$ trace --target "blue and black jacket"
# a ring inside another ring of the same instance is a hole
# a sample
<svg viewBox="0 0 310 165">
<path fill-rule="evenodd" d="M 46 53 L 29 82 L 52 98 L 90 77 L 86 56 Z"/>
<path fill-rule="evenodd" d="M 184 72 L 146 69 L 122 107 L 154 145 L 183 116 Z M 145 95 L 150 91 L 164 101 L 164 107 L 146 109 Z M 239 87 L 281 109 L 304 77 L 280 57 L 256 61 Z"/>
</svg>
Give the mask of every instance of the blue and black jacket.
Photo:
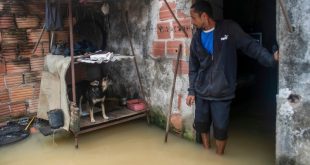
<svg viewBox="0 0 310 165">
<path fill-rule="evenodd" d="M 243 51 L 248 56 L 255 59 L 264 66 L 273 66 L 275 62 L 273 55 L 269 53 L 267 49 L 263 48 L 257 41 L 244 32 L 238 24 L 229 20 L 224 20 L 216 22 L 214 33 L 214 39 L 213 54 L 209 55 L 201 43 L 201 35 L 202 29 L 197 30 L 192 39 L 190 50 L 189 65 L 189 90 L 188 88 L 189 95 L 193 95 L 204 99 L 213 100 L 227 100 L 235 97 L 236 81 L 237 61 L 236 50 L 239 49 Z"/>
</svg>

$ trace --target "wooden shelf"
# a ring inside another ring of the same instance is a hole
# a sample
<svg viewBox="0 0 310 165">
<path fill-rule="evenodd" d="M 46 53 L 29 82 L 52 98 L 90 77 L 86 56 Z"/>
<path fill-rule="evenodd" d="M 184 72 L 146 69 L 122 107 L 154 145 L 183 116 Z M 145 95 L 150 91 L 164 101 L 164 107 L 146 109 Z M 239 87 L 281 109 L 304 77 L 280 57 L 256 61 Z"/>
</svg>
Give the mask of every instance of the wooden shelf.
<svg viewBox="0 0 310 165">
<path fill-rule="evenodd" d="M 145 117 L 146 117 L 147 110 L 137 111 L 133 111 L 128 109 L 124 107 L 120 107 L 116 109 L 115 109 L 112 111 L 107 113 L 107 116 L 110 118 L 107 120 L 102 118 L 101 112 L 94 114 L 94 117 L 96 121 L 95 123 L 90 122 L 90 120 L 89 116 L 85 116 L 80 118 L 80 131 L 74 134 L 77 135 L 82 134 L 93 131 L 98 129 L 105 128 L 110 126 L 115 125 L 129 121 L 140 118 Z"/>
<path fill-rule="evenodd" d="M 111 62 L 120 61 L 126 59 L 132 59 L 135 57 L 132 55 L 128 55 L 114 54 L 112 59 L 114 60 L 107 62 L 107 63 Z M 74 64 L 84 63 L 85 64 L 102 64 L 106 62 L 98 63 L 95 61 L 92 62 L 94 63 L 85 62 L 75 61 Z M 79 56 L 75 56 L 74 58 L 75 60 L 82 59 L 90 56 L 85 56 L 81 55 Z"/>
</svg>

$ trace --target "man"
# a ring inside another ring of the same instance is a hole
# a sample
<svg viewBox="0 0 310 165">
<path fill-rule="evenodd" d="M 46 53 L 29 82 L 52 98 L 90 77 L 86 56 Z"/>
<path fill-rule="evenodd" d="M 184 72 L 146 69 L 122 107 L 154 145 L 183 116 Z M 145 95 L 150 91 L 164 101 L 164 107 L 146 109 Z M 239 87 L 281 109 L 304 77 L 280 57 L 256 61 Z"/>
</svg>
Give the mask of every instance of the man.
<svg viewBox="0 0 310 165">
<path fill-rule="evenodd" d="M 192 24 L 198 29 L 193 36 L 190 49 L 189 66 L 189 84 L 188 95 L 185 102 L 190 106 L 195 102 L 196 107 L 195 112 L 194 129 L 201 134 L 203 145 L 206 149 L 210 149 L 209 139 L 209 135 L 211 123 L 213 123 L 214 136 L 216 140 L 216 153 L 220 155 L 224 154 L 227 138 L 229 119 L 229 115 L 231 100 L 235 97 L 237 61 L 236 50 L 239 49 L 252 58 L 257 59 L 263 66 L 273 66 L 278 59 L 277 51 L 273 56 L 255 40 L 248 35 L 241 29 L 239 25 L 234 22 L 229 20 L 215 21 L 213 18 L 211 5 L 206 1 L 199 1 L 192 5 L 190 13 L 192 20 Z"/>
</svg>

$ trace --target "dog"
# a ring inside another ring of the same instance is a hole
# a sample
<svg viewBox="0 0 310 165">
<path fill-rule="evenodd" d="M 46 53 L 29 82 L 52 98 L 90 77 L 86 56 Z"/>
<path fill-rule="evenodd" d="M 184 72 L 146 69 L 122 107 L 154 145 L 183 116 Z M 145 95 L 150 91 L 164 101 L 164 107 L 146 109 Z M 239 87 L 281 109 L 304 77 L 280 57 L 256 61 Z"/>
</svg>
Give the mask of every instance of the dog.
<svg viewBox="0 0 310 165">
<path fill-rule="evenodd" d="M 101 105 L 102 115 L 105 120 L 108 120 L 109 118 L 106 114 L 104 104 L 108 87 L 109 86 L 112 84 L 111 80 L 108 79 L 108 77 L 103 77 L 101 81 L 96 80 L 89 83 L 87 88 L 80 97 L 79 101 L 80 103 L 80 110 L 83 99 L 85 99 L 86 103 L 87 110 L 89 111 L 90 119 L 92 123 L 96 122 L 94 118 L 94 108 L 97 103 L 100 103 Z"/>
</svg>

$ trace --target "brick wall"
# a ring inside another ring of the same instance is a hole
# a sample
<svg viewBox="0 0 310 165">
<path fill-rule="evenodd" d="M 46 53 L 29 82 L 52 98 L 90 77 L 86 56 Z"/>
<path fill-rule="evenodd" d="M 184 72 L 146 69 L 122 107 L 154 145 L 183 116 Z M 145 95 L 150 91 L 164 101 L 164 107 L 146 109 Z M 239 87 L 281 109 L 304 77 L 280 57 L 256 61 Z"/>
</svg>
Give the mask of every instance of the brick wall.
<svg viewBox="0 0 310 165">
<path fill-rule="evenodd" d="M 191 19 L 189 14 L 185 14 L 184 10 L 180 9 L 177 9 L 177 1 L 173 0 L 168 1 L 169 6 L 175 14 L 180 23 L 186 31 L 189 37 L 186 37 L 182 29 L 175 20 L 164 1 L 162 0 L 160 2 L 159 16 L 157 21 L 156 34 L 155 40 L 153 42 L 152 47 L 152 51 L 151 56 L 154 58 L 170 58 L 175 59 L 173 63 L 174 64 L 172 69 L 174 70 L 176 60 L 178 53 L 178 48 L 181 43 L 183 48 L 178 73 L 181 74 L 188 74 L 188 64 L 189 46 L 189 42 L 192 36 L 192 32 Z"/>
<path fill-rule="evenodd" d="M 32 55 L 32 51 L 38 39 L 44 23 L 45 1 L 29 0 L 24 1 L 16 0 L 2 0 L 0 3 L 0 120 L 24 115 L 37 112 L 37 108 L 40 85 L 41 74 L 42 68 L 43 70 L 44 57 L 49 50 L 49 33 L 45 31 L 37 49 Z M 68 32 L 66 31 L 58 32 L 55 35 L 56 41 L 68 39 Z"/>
<path fill-rule="evenodd" d="M 189 64 L 188 66 L 189 52 L 190 43 L 192 36 L 192 31 L 191 18 L 189 12 L 189 2 L 185 1 L 173 0 L 167 0 L 169 5 L 174 13 L 176 17 L 187 33 L 188 37 L 187 38 L 182 29 L 178 24 L 169 10 L 165 2 L 162 0 L 158 2 L 159 4 L 158 20 L 154 20 L 156 23 L 156 34 L 152 44 L 151 56 L 155 59 L 162 59 L 158 61 L 169 61 L 170 65 L 167 67 L 163 66 L 167 69 L 171 69 L 170 73 L 175 71 L 176 63 L 178 52 L 179 45 L 181 44 L 183 49 L 182 49 L 180 61 L 179 60 L 178 74 L 175 91 L 174 92 L 174 98 L 172 107 L 171 122 L 172 130 L 177 133 L 182 135 L 186 132 L 191 132 L 191 127 L 184 123 L 184 120 L 192 120 L 187 118 L 189 117 L 191 112 L 185 104 L 185 99 L 187 95 L 187 90 L 188 86 L 187 84 L 188 80 Z M 157 91 L 159 96 L 169 98 L 170 96 L 170 90 L 165 89 L 163 90 L 161 86 L 159 86 L 159 91 L 155 90 L 152 92 L 156 93 Z M 172 80 L 167 80 L 167 86 L 172 85 Z M 165 105 L 168 100 L 164 99 L 161 104 Z M 157 77 L 161 80 L 165 75 Z M 163 106 L 163 111 L 169 108 L 164 106 Z M 158 98 L 153 98 L 154 100 L 158 100 Z M 166 94 L 162 92 L 166 90 Z M 152 97 L 157 97 L 156 94 Z"/>
</svg>

